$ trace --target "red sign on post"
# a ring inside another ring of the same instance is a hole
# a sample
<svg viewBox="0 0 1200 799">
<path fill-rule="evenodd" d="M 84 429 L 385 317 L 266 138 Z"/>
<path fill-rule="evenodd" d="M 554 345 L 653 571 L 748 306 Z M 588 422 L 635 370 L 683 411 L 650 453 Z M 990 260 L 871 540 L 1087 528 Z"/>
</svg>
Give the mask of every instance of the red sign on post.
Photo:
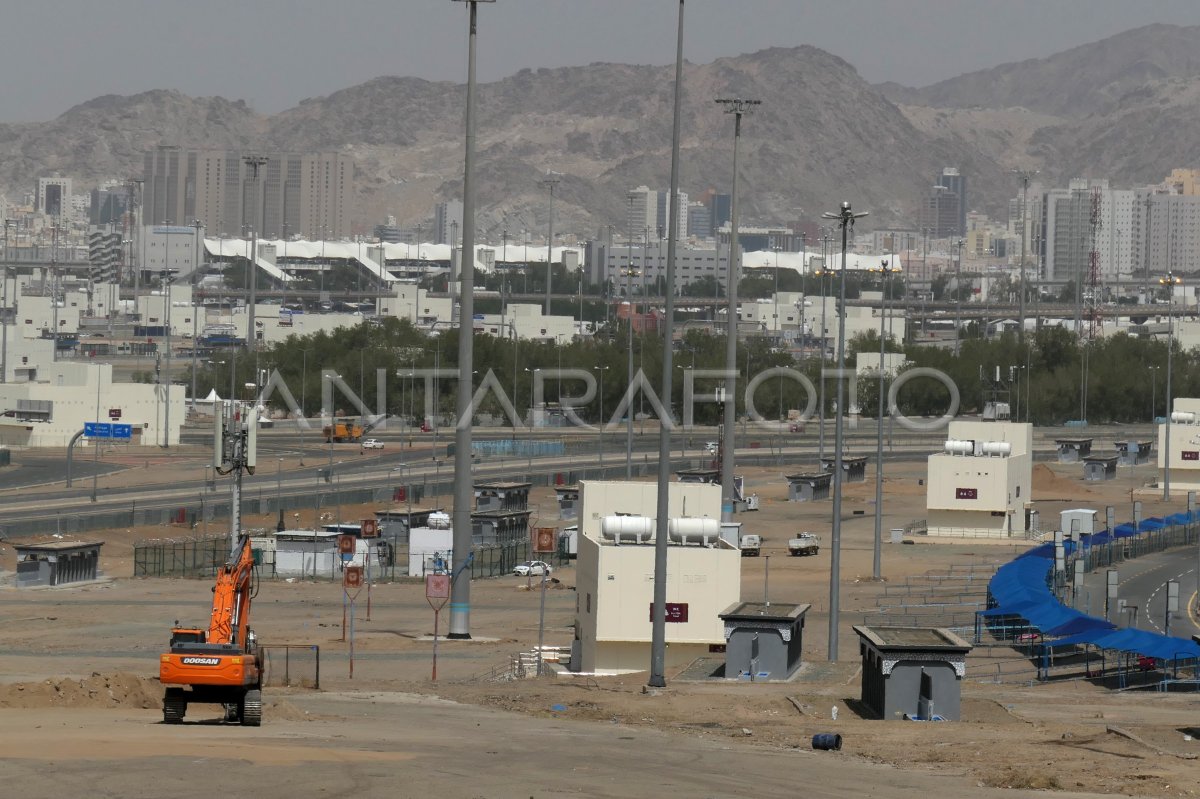
<svg viewBox="0 0 1200 799">
<path fill-rule="evenodd" d="M 361 536 L 364 538 L 370 538 L 377 537 L 379 533 L 376 519 L 362 519 L 360 523 Z"/>
<path fill-rule="evenodd" d="M 552 527 L 537 527 L 536 532 L 535 547 L 534 551 L 539 554 L 544 553 L 553 553 L 555 550 L 555 540 L 556 528 Z"/>
<path fill-rule="evenodd" d="M 441 608 L 450 599 L 451 589 L 451 580 L 449 574 L 427 574 L 426 579 L 426 595 L 428 603 L 436 610 Z"/>
<path fill-rule="evenodd" d="M 356 552 L 356 538 L 354 535 L 344 534 L 338 536 L 337 542 L 339 554 L 352 557 Z"/>
<path fill-rule="evenodd" d="M 686 623 L 688 620 L 688 603 L 671 603 L 669 602 L 665 604 L 665 621 L 668 623 Z M 651 602 L 649 614 L 649 619 L 653 624 L 654 618 L 654 606 Z"/>
<path fill-rule="evenodd" d="M 361 588 L 363 581 L 363 568 L 359 566 L 347 566 L 343 572 L 343 586 L 347 589 L 356 589 Z"/>
</svg>

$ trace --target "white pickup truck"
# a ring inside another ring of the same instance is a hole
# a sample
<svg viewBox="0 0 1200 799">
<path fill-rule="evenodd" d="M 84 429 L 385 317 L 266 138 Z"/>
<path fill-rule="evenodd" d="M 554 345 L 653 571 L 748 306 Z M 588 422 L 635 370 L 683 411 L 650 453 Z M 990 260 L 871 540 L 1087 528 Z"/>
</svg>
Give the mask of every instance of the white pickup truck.
<svg viewBox="0 0 1200 799">
<path fill-rule="evenodd" d="M 758 557 L 760 554 L 762 542 L 761 536 L 756 534 L 743 534 L 740 539 L 739 546 L 742 557 Z"/>
<path fill-rule="evenodd" d="M 819 537 L 814 534 L 807 532 L 803 532 L 788 541 L 788 548 L 790 555 L 794 556 L 811 555 L 817 555 L 819 551 Z"/>
</svg>

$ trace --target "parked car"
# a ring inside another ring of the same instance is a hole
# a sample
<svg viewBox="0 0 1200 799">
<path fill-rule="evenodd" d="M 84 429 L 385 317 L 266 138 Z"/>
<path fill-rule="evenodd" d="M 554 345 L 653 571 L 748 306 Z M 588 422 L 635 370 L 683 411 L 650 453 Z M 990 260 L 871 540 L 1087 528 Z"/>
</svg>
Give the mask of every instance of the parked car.
<svg viewBox="0 0 1200 799">
<path fill-rule="evenodd" d="M 374 438 L 370 438 L 363 441 L 361 445 L 363 449 L 384 449 L 384 443 L 380 440 Z"/>
<path fill-rule="evenodd" d="M 719 443 L 710 441 L 705 444 L 705 450 L 706 454 L 715 455 L 718 453 L 719 447 Z"/>
<path fill-rule="evenodd" d="M 545 562 L 537 561 L 528 561 L 516 566 L 513 570 L 513 574 L 517 576 L 538 576 L 551 574 L 552 570 L 551 566 Z"/>
</svg>

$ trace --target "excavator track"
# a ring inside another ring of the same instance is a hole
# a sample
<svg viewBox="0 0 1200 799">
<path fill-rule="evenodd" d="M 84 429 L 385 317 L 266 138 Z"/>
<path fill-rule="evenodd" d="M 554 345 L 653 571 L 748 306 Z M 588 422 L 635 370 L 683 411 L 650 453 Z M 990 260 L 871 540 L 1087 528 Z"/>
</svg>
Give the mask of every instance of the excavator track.
<svg viewBox="0 0 1200 799">
<path fill-rule="evenodd" d="M 262 712 L 262 695 L 260 690 L 254 689 L 246 692 L 242 705 L 241 722 L 242 726 L 248 726 L 257 727 L 261 724 Z"/>
<path fill-rule="evenodd" d="M 187 702 L 181 690 L 176 688 L 168 688 L 165 692 L 163 703 L 163 722 L 169 724 L 178 724 L 182 722 L 186 713 Z"/>
</svg>

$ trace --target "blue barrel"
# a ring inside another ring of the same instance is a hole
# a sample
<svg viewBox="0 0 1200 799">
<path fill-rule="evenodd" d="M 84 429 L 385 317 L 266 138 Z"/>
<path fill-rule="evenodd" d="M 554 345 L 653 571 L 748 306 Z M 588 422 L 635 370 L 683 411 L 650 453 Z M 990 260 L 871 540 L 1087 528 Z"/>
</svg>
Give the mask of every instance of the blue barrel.
<svg viewBox="0 0 1200 799">
<path fill-rule="evenodd" d="M 826 733 L 818 733 L 812 737 L 812 748 L 815 750 L 828 750 L 839 751 L 842 746 L 842 737 L 840 734 Z"/>
</svg>

